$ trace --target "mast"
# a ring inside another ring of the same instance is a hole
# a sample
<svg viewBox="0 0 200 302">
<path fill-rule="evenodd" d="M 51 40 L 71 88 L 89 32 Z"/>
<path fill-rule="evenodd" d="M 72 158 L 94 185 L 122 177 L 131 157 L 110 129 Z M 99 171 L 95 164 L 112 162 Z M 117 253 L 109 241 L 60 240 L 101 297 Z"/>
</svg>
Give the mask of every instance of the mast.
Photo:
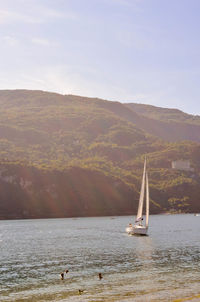
<svg viewBox="0 0 200 302">
<path fill-rule="evenodd" d="M 142 181 L 140 195 L 138 209 L 136 220 L 136 222 L 140 221 L 142 218 L 143 203 L 144 199 L 145 186 L 145 182 L 146 168 L 146 156 L 145 158 L 144 167 Z"/>
<path fill-rule="evenodd" d="M 149 188 L 148 175 L 146 171 L 146 228 L 148 227 L 149 217 Z"/>
</svg>

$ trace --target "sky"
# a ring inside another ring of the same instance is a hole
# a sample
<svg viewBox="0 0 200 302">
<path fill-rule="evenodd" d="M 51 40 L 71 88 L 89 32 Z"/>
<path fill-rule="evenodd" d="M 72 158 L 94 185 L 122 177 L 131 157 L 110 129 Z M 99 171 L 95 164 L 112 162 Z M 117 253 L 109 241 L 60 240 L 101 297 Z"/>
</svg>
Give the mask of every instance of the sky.
<svg viewBox="0 0 200 302">
<path fill-rule="evenodd" d="M 200 116 L 200 0 L 194 0 L 5 0 L 0 0 L 0 89 L 34 89 L 92 97 L 97 97 L 113 101 L 142 103 L 163 107 L 175 108 Z"/>
</svg>

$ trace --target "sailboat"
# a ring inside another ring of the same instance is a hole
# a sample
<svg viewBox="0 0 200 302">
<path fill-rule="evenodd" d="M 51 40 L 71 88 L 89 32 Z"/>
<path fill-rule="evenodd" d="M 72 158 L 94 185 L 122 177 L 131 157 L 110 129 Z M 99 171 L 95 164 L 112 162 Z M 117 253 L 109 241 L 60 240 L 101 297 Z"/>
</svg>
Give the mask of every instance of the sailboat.
<svg viewBox="0 0 200 302">
<path fill-rule="evenodd" d="M 127 233 L 131 235 L 147 235 L 149 220 L 149 187 L 148 176 L 146 166 L 146 159 L 145 157 L 143 174 L 142 181 L 140 195 L 139 201 L 137 214 L 136 219 L 134 225 L 133 225 L 130 223 L 128 227 L 126 229 Z M 145 199 L 145 190 L 146 192 L 146 212 L 145 223 L 142 216 L 144 199 Z M 145 186 L 146 183 L 146 188 Z"/>
</svg>

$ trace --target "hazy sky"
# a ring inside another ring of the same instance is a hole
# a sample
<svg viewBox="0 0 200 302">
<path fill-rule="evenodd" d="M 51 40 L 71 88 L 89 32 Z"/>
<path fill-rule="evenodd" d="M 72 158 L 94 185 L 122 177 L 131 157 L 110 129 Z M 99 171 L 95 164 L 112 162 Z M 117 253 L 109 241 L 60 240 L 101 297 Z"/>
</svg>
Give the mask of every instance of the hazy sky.
<svg viewBox="0 0 200 302">
<path fill-rule="evenodd" d="M 200 0 L 5 0 L 0 0 L 0 41 L 1 45 L 0 66 L 0 89 L 14 89 L 18 88 L 47 90 L 67 94 L 76 94 L 86 96 L 93 96 L 113 100 L 145 103 L 163 107 L 178 108 L 188 113 L 200 114 Z"/>
</svg>

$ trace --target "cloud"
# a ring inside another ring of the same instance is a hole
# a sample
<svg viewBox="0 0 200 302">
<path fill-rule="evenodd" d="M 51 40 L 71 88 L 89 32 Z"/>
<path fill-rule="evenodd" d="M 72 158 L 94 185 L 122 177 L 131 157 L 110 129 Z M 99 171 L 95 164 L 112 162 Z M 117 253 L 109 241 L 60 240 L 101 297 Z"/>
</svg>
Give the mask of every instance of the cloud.
<svg viewBox="0 0 200 302">
<path fill-rule="evenodd" d="M 0 24 L 7 24 L 19 22 L 18 23 L 36 24 L 48 22 L 48 21 L 58 19 L 65 19 L 76 20 L 78 16 L 74 13 L 69 11 L 65 12 L 63 12 L 45 7 L 37 6 L 38 5 L 33 5 L 29 7 L 28 11 L 21 9 L 19 13 L 16 8 L 16 10 L 12 10 L 6 9 L 4 10 L 0 9 Z"/>
<path fill-rule="evenodd" d="M 137 10 L 139 9 L 139 8 L 138 4 L 142 1 L 144 0 L 103 0 L 108 4 L 112 4 L 125 7 L 133 8 Z"/>
<path fill-rule="evenodd" d="M 18 44 L 18 40 L 15 38 L 11 36 L 4 36 L 3 38 L 3 42 L 8 45 L 12 47 L 14 47 Z"/>
<path fill-rule="evenodd" d="M 76 20 L 78 15 L 73 12 L 67 11 L 69 12 L 63 12 L 51 9 L 49 9 L 45 8 L 44 15 L 47 18 L 58 18 L 69 19 Z"/>
<path fill-rule="evenodd" d="M 40 19 L 36 17 L 36 18 L 29 15 L 24 14 L 12 11 L 6 10 L 0 10 L 0 24 L 6 24 L 18 22 L 27 23 L 40 23 L 41 21 Z"/>
<path fill-rule="evenodd" d="M 34 38 L 30 41 L 34 44 L 37 44 L 43 46 L 49 46 L 50 44 L 50 43 L 47 39 L 35 38 Z"/>
<path fill-rule="evenodd" d="M 134 4 L 134 6 L 138 4 L 140 1 L 141 0 L 114 0 L 115 3 L 126 6 L 133 6 Z"/>
</svg>

